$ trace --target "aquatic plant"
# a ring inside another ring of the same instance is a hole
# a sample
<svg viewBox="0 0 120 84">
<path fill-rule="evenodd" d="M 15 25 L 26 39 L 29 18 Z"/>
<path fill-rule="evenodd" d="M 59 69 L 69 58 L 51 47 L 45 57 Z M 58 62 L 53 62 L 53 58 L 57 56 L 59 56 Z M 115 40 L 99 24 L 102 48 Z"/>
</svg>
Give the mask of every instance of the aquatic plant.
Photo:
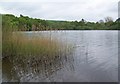
<svg viewBox="0 0 120 84">
<path fill-rule="evenodd" d="M 22 80 L 21 77 L 26 77 L 27 79 L 27 76 L 31 77 L 30 73 L 34 74 L 35 75 L 37 73 L 44 75 L 44 77 L 46 77 L 56 71 L 62 68 L 67 61 L 69 56 L 70 56 L 72 48 L 65 45 L 61 43 L 54 39 L 45 38 L 39 37 L 31 37 L 31 38 L 23 34 L 23 33 L 14 32 L 10 34 L 13 36 L 10 36 L 8 41 L 4 42 L 3 48 L 3 64 L 6 62 L 4 62 L 7 58 L 8 59 L 12 66 L 12 69 L 10 70 L 11 74 L 17 73 L 16 74 L 19 81 Z M 4 66 L 3 66 L 5 70 L 8 67 Z"/>
</svg>

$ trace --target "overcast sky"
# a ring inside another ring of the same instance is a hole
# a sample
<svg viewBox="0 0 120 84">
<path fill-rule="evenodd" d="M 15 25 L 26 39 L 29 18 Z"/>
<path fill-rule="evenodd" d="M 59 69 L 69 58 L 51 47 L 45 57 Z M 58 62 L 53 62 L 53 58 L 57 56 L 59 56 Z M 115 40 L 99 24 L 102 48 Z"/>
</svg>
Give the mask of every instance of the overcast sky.
<svg viewBox="0 0 120 84">
<path fill-rule="evenodd" d="M 52 20 L 78 20 L 78 21 L 82 19 L 82 18 L 88 21 L 100 21 L 98 20 L 103 19 L 108 16 L 112 17 L 114 20 L 118 18 L 118 1 L 120 0 L 0 0 L 0 13 L 5 14 L 13 14 L 19 16 L 20 14 L 29 16 L 35 18 L 47 19 Z"/>
</svg>

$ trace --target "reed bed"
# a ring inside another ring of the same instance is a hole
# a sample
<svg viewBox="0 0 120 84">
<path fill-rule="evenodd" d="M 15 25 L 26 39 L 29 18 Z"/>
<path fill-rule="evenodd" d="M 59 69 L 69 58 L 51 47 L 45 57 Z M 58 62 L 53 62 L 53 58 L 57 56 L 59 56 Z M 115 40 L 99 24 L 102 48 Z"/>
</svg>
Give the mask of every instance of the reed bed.
<svg viewBox="0 0 120 84">
<path fill-rule="evenodd" d="M 30 73 L 34 74 L 34 76 L 36 72 L 37 73 L 41 74 L 41 73 L 46 77 L 51 74 L 60 69 L 64 66 L 68 59 L 68 57 L 73 54 L 71 54 L 73 50 L 72 47 L 60 42 L 56 39 L 52 39 L 45 37 L 44 38 L 42 37 L 33 35 L 32 37 L 29 37 L 23 33 L 15 32 L 8 32 L 10 33 L 6 33 L 3 37 L 3 54 L 3 64 L 6 62 L 4 60 L 8 59 L 12 67 L 12 69 L 10 71 L 11 75 L 16 74 L 19 81 L 22 80 L 23 76 L 26 79 L 27 76 L 31 77 Z M 2 66 L 5 68 L 3 69 L 7 69 L 7 67 L 6 66 Z"/>
<path fill-rule="evenodd" d="M 27 59 L 32 58 L 48 59 L 53 59 L 60 54 L 60 52 L 66 51 L 65 50 L 65 46 L 64 44 L 64 48 L 62 44 L 55 40 L 51 40 L 48 38 L 36 37 L 28 38 L 27 36 L 20 33 L 12 33 L 12 36 L 6 39 L 8 40 L 4 41 L 3 45 L 4 57 L 13 57 L 17 58 L 18 57 L 23 59 L 23 58 Z"/>
<path fill-rule="evenodd" d="M 72 53 L 71 47 L 68 48 L 68 45 L 64 45 L 66 44 L 59 42 L 57 39 L 53 38 L 55 39 L 48 38 L 38 37 L 34 35 L 31 37 L 29 37 L 23 33 L 21 33 L 16 29 L 14 25 L 10 24 L 10 22 L 8 22 L 12 20 L 4 19 L 3 20 L 2 26 L 3 24 L 2 31 L 2 65 L 3 70 L 2 70 L 4 74 L 3 73 L 3 78 L 5 74 L 11 74 L 12 77 L 10 80 L 14 80 L 12 78 L 18 78 L 18 79 L 20 82 L 22 78 L 25 79 L 29 78 L 30 77 L 34 77 L 30 75 L 32 74 L 31 73 L 35 75 L 36 72 L 38 74 L 36 75 L 43 73 L 43 75 L 47 75 L 45 77 L 50 74 L 51 74 L 60 69 L 64 66 L 67 60 L 67 56 Z M 14 75 L 15 73 L 17 76 L 17 77 Z M 42 77 L 41 74 L 40 77 Z M 7 81 L 8 83 L 9 81 L 9 80 Z M 11 67 L 8 67 L 9 66 Z"/>
<path fill-rule="evenodd" d="M 12 63 L 18 63 L 18 65 L 20 61 L 21 64 L 29 64 L 33 65 L 36 61 L 41 63 L 48 64 L 53 62 L 58 59 L 60 60 L 62 58 L 68 55 L 68 53 L 69 55 L 71 50 L 70 46 L 69 49 L 67 44 L 67 46 L 62 43 L 61 43 L 54 39 L 44 38 L 35 36 L 31 38 L 30 38 L 27 36 L 21 33 L 17 33 L 15 32 L 8 35 L 6 36 L 8 36 L 6 40 L 5 38 L 3 41 L 3 59 L 7 57 Z"/>
</svg>

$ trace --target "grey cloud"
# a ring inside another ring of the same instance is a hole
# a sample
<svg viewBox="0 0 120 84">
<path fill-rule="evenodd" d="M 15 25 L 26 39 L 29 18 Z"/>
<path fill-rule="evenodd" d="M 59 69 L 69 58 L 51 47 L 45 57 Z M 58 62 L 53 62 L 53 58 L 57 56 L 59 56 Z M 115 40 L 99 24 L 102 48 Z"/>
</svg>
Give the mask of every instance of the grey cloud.
<svg viewBox="0 0 120 84">
<path fill-rule="evenodd" d="M 110 0 L 109 1 L 108 3 L 107 0 L 86 0 L 88 1 L 83 0 L 79 0 L 79 2 L 77 2 L 78 0 L 73 1 L 75 2 L 64 2 L 64 0 L 61 0 L 61 2 L 1 2 L 0 5 L 0 9 L 1 7 L 4 11 L 8 12 L 7 11 L 12 13 L 16 15 L 22 14 L 25 15 L 29 15 L 31 17 L 47 19 L 54 19 L 55 21 L 55 19 L 59 20 L 57 19 L 66 20 L 81 20 L 83 18 L 90 21 L 97 21 L 104 18 L 104 17 L 109 16 L 113 17 L 115 19 L 117 18 L 116 14 L 117 12 L 117 8 L 116 3 L 117 5 L 117 0 L 113 3 L 113 2 L 114 1 Z"/>
</svg>

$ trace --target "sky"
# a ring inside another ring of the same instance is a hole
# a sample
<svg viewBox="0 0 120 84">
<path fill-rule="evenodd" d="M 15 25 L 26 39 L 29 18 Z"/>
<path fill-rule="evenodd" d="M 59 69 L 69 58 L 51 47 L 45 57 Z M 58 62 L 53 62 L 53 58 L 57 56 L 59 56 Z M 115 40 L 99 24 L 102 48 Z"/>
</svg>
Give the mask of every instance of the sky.
<svg viewBox="0 0 120 84">
<path fill-rule="evenodd" d="M 118 17 L 118 4 L 119 0 L 0 0 L 0 13 L 3 14 L 13 14 L 17 16 L 21 15 L 20 14 L 31 17 L 36 18 L 38 18 L 48 20 L 59 20 L 76 21 L 74 20 L 80 21 L 82 18 L 86 20 L 87 21 L 91 21 L 95 22 L 100 20 L 102 19 L 103 21 L 105 17 L 112 17 L 115 21 Z"/>
</svg>

